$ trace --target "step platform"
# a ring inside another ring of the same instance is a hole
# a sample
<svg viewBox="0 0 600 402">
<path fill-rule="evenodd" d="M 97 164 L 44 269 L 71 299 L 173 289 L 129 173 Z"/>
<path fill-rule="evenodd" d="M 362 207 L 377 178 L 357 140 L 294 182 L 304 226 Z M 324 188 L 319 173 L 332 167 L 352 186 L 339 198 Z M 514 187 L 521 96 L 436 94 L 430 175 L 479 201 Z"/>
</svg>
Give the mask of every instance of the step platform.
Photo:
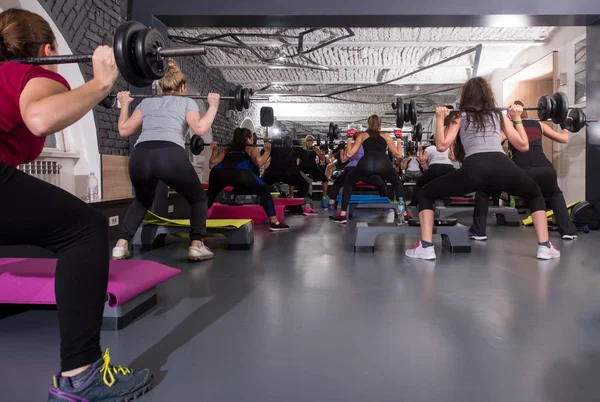
<svg viewBox="0 0 600 402">
<path fill-rule="evenodd" d="M 102 329 L 116 331 L 124 328 L 158 304 L 156 286 L 178 275 L 181 271 L 152 261 L 142 260 L 125 260 L 123 261 L 110 261 L 109 270 L 109 279 L 105 306 L 103 316 Z M 0 303 L 22 305 L 55 305 L 54 277 L 57 259 L 4 258 L 0 260 Z"/>
<path fill-rule="evenodd" d="M 259 205 L 254 204 L 250 205 L 226 205 L 218 203 L 214 203 L 210 210 L 208 212 L 208 218 L 211 219 L 230 220 L 249 219 L 258 224 L 268 222 L 268 218 L 263 208 Z M 276 215 L 279 221 L 283 223 L 286 206 L 274 203 L 274 207 Z"/>
<path fill-rule="evenodd" d="M 373 204 L 377 203 L 382 204 L 387 204 L 391 201 L 386 197 L 380 197 L 377 195 L 368 195 L 352 194 L 349 205 L 358 204 Z M 338 196 L 336 199 L 336 202 L 341 203 L 342 201 L 342 196 Z"/>
<path fill-rule="evenodd" d="M 520 227 L 520 220 L 518 211 L 514 208 L 506 207 L 496 207 L 490 206 L 488 209 L 488 214 L 495 213 L 497 225 L 516 227 Z M 457 216 L 458 215 L 466 213 L 473 214 L 474 207 L 470 206 L 455 206 L 449 207 L 437 206 L 435 212 L 435 216 L 440 219 L 445 219 Z"/>
<path fill-rule="evenodd" d="M 372 209 L 379 210 L 391 210 L 395 211 L 395 205 L 389 201 L 386 203 L 370 203 L 350 204 L 348 208 L 348 217 L 351 218 L 353 217 L 356 210 L 374 210 Z"/>
<path fill-rule="evenodd" d="M 375 249 L 375 243 L 377 236 L 387 234 L 405 234 L 414 235 L 420 238 L 421 230 L 419 226 L 401 225 L 394 223 L 362 222 L 358 222 L 356 226 L 354 244 L 354 250 L 355 252 L 365 247 L 369 247 L 374 253 Z M 463 225 L 457 224 L 453 226 L 434 226 L 433 233 L 441 235 L 443 248 L 453 253 L 471 253 L 471 248 L 468 235 L 468 229 Z"/>
<path fill-rule="evenodd" d="M 273 198 L 274 206 L 283 205 L 286 211 L 295 211 L 301 213 L 303 209 L 304 202 L 304 198 Z"/>
<path fill-rule="evenodd" d="M 132 241 L 133 245 L 139 246 L 144 250 L 156 248 L 164 245 L 164 238 L 169 234 L 178 235 L 185 234 L 189 234 L 190 224 L 190 220 L 177 220 L 160 217 L 148 211 L 142 224 L 138 229 Z M 231 219 L 227 220 L 211 219 L 207 219 L 207 235 L 222 236 L 226 238 L 230 249 L 235 250 L 246 250 L 251 248 L 254 240 L 254 225 L 252 219 Z"/>
</svg>

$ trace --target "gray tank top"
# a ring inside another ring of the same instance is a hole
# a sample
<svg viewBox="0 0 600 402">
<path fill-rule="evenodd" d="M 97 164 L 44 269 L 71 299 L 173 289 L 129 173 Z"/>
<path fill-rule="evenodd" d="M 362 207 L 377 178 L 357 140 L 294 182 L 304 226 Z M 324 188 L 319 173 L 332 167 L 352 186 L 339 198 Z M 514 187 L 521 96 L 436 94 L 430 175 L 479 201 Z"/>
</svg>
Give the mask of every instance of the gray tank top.
<svg viewBox="0 0 600 402">
<path fill-rule="evenodd" d="M 142 113 L 143 122 L 142 131 L 136 143 L 152 141 L 167 141 L 175 143 L 185 149 L 185 136 L 188 129 L 188 125 L 186 121 L 186 113 L 190 111 L 198 111 L 199 109 L 195 101 L 189 98 L 183 97 L 166 96 L 161 98 L 152 98 L 144 99 L 137 107 Z"/>
<path fill-rule="evenodd" d="M 487 123 L 483 132 L 472 123 L 468 125 L 466 112 L 461 114 L 460 127 L 460 138 L 464 148 L 466 158 L 474 154 L 492 152 L 504 152 L 501 143 L 500 138 L 501 124 L 498 116 L 494 114 L 493 122 Z"/>
</svg>

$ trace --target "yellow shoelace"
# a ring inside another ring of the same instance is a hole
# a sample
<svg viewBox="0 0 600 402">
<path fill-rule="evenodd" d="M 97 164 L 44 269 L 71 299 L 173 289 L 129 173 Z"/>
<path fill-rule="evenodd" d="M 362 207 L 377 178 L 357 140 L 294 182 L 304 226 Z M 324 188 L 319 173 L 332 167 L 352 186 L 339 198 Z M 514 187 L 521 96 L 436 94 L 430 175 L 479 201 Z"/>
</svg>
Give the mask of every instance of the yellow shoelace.
<svg viewBox="0 0 600 402">
<path fill-rule="evenodd" d="M 112 366 L 110 363 L 109 349 L 106 349 L 103 358 L 103 365 L 100 371 L 104 374 L 103 378 L 104 382 L 108 387 L 112 387 L 115 383 L 115 379 L 114 374 L 118 374 L 119 372 L 124 375 L 132 374 L 132 370 L 126 367 L 118 366 Z"/>
</svg>

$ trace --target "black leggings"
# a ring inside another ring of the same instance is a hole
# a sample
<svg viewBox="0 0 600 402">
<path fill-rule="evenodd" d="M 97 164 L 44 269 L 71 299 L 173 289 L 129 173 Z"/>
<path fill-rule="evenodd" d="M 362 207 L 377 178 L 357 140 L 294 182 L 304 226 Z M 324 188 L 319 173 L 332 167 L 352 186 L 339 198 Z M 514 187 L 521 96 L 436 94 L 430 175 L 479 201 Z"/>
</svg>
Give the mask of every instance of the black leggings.
<svg viewBox="0 0 600 402">
<path fill-rule="evenodd" d="M 237 190 L 241 190 L 247 193 L 259 195 L 261 204 L 268 217 L 272 217 L 276 216 L 273 200 L 271 196 L 269 186 L 262 180 L 258 177 L 250 170 L 234 168 L 219 168 L 211 170 L 209 178 L 208 201 L 208 208 L 210 209 L 219 193 L 226 187 L 231 186 Z"/>
<path fill-rule="evenodd" d="M 323 182 L 327 184 L 328 180 L 323 170 L 319 168 L 315 163 L 313 167 L 307 168 L 302 168 L 301 171 L 306 174 L 310 176 L 313 180 Z"/>
<path fill-rule="evenodd" d="M 335 200 L 337 197 L 341 188 L 344 187 L 345 182 L 350 173 L 355 170 L 354 166 L 345 168 L 334 182 L 329 188 L 328 195 L 330 199 Z M 376 187 L 381 197 L 387 197 L 387 187 L 385 182 L 378 176 L 373 176 L 364 181 L 364 182 L 373 186 Z"/>
<path fill-rule="evenodd" d="M 524 198 L 529 201 L 532 213 L 544 209 L 545 203 L 541 191 L 535 182 L 517 166 L 503 152 L 488 152 L 474 154 L 465 159 L 461 168 L 442 177 L 436 179 L 423 187 L 419 197 L 419 210 L 433 210 L 435 200 L 458 194 L 464 194 L 478 191 L 482 191 L 489 194 L 498 191 L 505 191 Z"/>
<path fill-rule="evenodd" d="M 358 181 L 365 181 L 374 176 L 378 176 L 383 180 L 391 183 L 396 199 L 403 198 L 404 194 L 403 185 L 391 162 L 386 154 L 370 154 L 362 157 L 359 161 L 356 168 L 348 175 L 344 183 L 341 211 L 346 211 L 348 207 L 353 189 Z"/>
<path fill-rule="evenodd" d="M 418 181 L 415 187 L 413 196 L 410 205 L 413 206 L 417 206 L 418 202 L 418 198 L 422 187 L 439 177 L 443 176 L 454 171 L 454 166 L 449 164 L 434 164 L 429 166 L 428 170 L 424 174 Z M 444 200 L 445 205 L 449 205 L 449 197 L 446 197 Z"/>
<path fill-rule="evenodd" d="M 131 155 L 129 165 L 130 178 L 135 191 L 135 200 L 128 210 L 121 228 L 121 238 L 130 241 L 135 234 L 146 213 L 151 207 L 153 203 L 157 185 L 159 180 L 163 182 L 184 197 L 190 205 L 191 209 L 190 230 L 190 240 L 202 240 L 206 232 L 207 206 L 207 198 L 196 172 L 192 165 L 184 148 L 174 143 L 165 141 L 152 141 L 137 144 Z"/>
<path fill-rule="evenodd" d="M 0 228 L 0 245 L 33 245 L 53 251 L 58 255 L 55 274 L 55 289 L 60 335 L 61 371 L 69 371 L 93 363 L 103 355 L 100 346 L 100 331 L 108 281 L 109 256 L 107 248 L 108 242 L 108 223 L 106 217 L 76 197 L 57 187 L 32 177 L 15 169 L 9 179 L 0 186 L 0 207 L 3 212 Z M 5 165 L 1 169 L 12 169 Z"/>
<path fill-rule="evenodd" d="M 561 235 L 576 235 L 576 228 L 570 217 L 563 194 L 557 183 L 557 175 L 555 169 L 551 166 L 542 166 L 540 167 L 520 167 L 530 178 L 532 178 L 539 187 L 544 197 L 548 199 L 554 213 L 559 232 Z M 477 234 L 484 236 L 486 235 L 488 205 L 488 194 L 478 194 L 476 196 L 472 230 Z"/>
<path fill-rule="evenodd" d="M 296 167 L 296 168 L 287 170 L 278 168 L 276 169 L 271 166 L 263 173 L 262 180 L 270 186 L 276 183 L 284 183 L 293 186 L 297 189 L 299 198 L 304 198 L 305 204 L 312 204 L 312 195 L 309 190 L 310 184 L 302 175 L 300 169 Z"/>
</svg>

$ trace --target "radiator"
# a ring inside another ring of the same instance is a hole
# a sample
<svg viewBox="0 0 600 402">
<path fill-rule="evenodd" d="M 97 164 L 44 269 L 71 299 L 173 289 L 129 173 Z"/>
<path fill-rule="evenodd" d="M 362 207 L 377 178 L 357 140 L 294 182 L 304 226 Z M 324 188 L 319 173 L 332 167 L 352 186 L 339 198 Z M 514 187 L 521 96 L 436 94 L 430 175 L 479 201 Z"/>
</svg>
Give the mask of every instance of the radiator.
<svg viewBox="0 0 600 402">
<path fill-rule="evenodd" d="M 26 164 L 18 165 L 18 169 L 23 172 L 46 182 L 54 185 L 60 187 L 60 173 L 62 166 L 55 161 L 36 161 Z"/>
</svg>

